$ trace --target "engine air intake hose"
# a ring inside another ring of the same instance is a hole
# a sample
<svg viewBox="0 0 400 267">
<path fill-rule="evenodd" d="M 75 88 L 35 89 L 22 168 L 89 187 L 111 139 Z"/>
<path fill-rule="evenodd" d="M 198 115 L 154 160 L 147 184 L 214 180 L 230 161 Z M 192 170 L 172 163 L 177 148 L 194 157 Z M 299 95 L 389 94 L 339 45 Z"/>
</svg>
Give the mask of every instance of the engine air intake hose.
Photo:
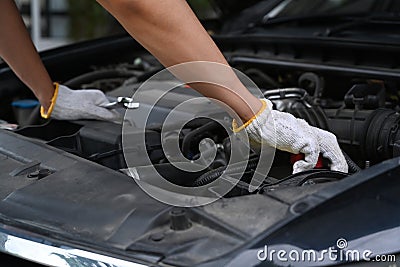
<svg viewBox="0 0 400 267">
<path fill-rule="evenodd" d="M 210 183 L 214 181 L 224 173 L 227 167 L 223 166 L 205 173 L 195 180 L 193 186 L 202 186 Z M 258 158 L 253 158 L 248 161 L 247 165 L 246 170 L 256 168 L 259 160 Z M 233 166 L 230 167 L 230 172 L 225 174 L 233 174 L 236 172 L 243 170 L 243 165 L 237 167 Z M 236 163 L 239 164 L 244 164 L 242 163 Z"/>
</svg>

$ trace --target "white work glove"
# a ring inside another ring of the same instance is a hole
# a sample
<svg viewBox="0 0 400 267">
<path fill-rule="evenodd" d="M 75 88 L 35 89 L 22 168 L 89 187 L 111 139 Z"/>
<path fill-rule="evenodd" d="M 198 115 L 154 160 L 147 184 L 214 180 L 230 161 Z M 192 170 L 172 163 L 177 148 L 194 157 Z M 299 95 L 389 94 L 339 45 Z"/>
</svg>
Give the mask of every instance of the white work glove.
<svg viewBox="0 0 400 267">
<path fill-rule="evenodd" d="M 337 139 L 335 135 L 327 131 L 311 126 L 315 135 L 317 136 L 318 144 L 319 142 L 320 152 L 323 157 L 329 159 L 331 163 L 331 170 L 336 171 L 347 173 L 348 171 L 348 165 L 344 156 L 338 144 Z"/>
<path fill-rule="evenodd" d="M 304 160 L 297 161 L 293 167 L 293 173 L 296 173 L 312 169 L 316 166 L 320 152 L 332 162 L 332 169 L 339 171 L 347 172 L 347 164 L 341 151 L 334 135 L 330 133 L 310 126 L 306 121 L 299 119 L 288 113 L 272 110 L 272 103 L 266 99 L 262 99 L 263 107 L 259 113 L 251 120 L 239 128 L 234 124 L 234 131 L 239 132 L 244 128 L 251 142 L 262 143 L 293 154 L 305 154 Z"/>
<path fill-rule="evenodd" d="M 53 97 L 51 105 L 46 114 L 42 106 L 41 111 L 42 118 L 53 118 L 59 120 L 69 120 L 90 119 L 110 121 L 117 121 L 122 117 L 116 110 L 109 110 L 101 106 L 104 106 L 110 102 L 108 100 L 102 91 L 94 89 L 92 90 L 72 90 L 66 86 L 55 84 L 56 86 L 55 92 Z"/>
</svg>

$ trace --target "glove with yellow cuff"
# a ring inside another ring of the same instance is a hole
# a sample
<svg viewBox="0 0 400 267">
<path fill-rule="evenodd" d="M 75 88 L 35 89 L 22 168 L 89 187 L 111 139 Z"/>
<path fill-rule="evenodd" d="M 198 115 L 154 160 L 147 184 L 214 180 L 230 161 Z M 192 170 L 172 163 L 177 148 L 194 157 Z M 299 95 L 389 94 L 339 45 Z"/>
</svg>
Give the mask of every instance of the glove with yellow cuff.
<svg viewBox="0 0 400 267">
<path fill-rule="evenodd" d="M 69 120 L 90 119 L 110 121 L 117 121 L 122 117 L 116 110 L 109 110 L 103 107 L 110 102 L 109 101 L 102 91 L 93 89 L 94 90 L 72 90 L 65 86 L 55 83 L 55 91 L 49 108 L 46 113 L 43 107 L 41 107 L 41 116 L 46 119 L 51 118 L 49 117 L 59 120 Z"/>
<path fill-rule="evenodd" d="M 233 129 L 235 133 L 245 130 L 250 140 L 257 143 L 262 143 L 293 154 L 299 154 L 301 153 L 305 155 L 305 159 L 296 162 L 293 167 L 293 173 L 296 173 L 308 170 L 313 169 L 317 163 L 320 153 L 326 158 L 331 161 L 331 169 L 336 171 L 347 172 L 348 168 L 346 161 L 336 139 L 335 135 L 326 131 L 310 126 L 306 121 L 299 119 L 288 113 L 272 110 L 273 105 L 268 99 L 262 99 L 263 107 L 252 119 L 239 128 L 235 120 L 233 123 Z"/>
</svg>

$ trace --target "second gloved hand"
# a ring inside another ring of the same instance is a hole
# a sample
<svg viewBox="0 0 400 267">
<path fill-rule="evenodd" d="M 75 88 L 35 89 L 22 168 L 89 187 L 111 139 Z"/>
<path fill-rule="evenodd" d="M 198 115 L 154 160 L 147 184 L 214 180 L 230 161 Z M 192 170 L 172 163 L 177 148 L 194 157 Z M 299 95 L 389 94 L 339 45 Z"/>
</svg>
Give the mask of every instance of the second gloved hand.
<svg viewBox="0 0 400 267">
<path fill-rule="evenodd" d="M 272 104 L 268 99 L 263 99 L 263 107 L 257 115 L 251 120 L 239 128 L 234 123 L 234 131 L 238 132 L 244 129 L 251 140 L 260 143 L 264 143 L 280 150 L 295 154 L 305 154 L 305 159 L 296 162 L 293 167 L 293 173 L 297 173 L 315 168 L 320 153 L 331 161 L 332 165 L 332 169 L 339 171 L 347 172 L 347 164 L 341 151 L 334 135 L 328 132 L 310 126 L 306 121 L 299 119 L 288 113 L 272 110 Z"/>
<path fill-rule="evenodd" d="M 331 170 L 343 172 L 348 173 L 348 166 L 345 158 L 339 146 L 335 135 L 329 132 L 315 127 L 311 127 L 314 133 L 317 137 L 320 149 L 320 153 L 321 153 L 323 157 L 329 159 L 331 162 Z"/>
<path fill-rule="evenodd" d="M 42 107 L 41 112 L 42 118 L 53 118 L 59 120 L 69 120 L 90 119 L 110 121 L 118 121 L 121 116 L 117 111 L 104 108 L 103 106 L 110 103 L 102 91 L 98 90 L 73 90 L 65 86 L 56 84 L 55 92 L 51 102 L 52 102 L 50 107 L 46 113 Z"/>
</svg>

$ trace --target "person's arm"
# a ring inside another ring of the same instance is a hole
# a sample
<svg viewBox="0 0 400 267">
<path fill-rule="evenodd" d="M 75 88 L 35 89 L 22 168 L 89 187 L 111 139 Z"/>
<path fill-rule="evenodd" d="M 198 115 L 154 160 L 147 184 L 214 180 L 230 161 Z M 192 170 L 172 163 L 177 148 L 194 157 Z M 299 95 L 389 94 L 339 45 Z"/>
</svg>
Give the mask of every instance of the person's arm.
<svg viewBox="0 0 400 267">
<path fill-rule="evenodd" d="M 13 0 L 0 0 L 0 57 L 9 64 L 9 65 L 16 74 L 33 92 L 46 110 L 49 108 L 52 97 L 54 93 L 54 87 L 52 81 L 41 60 L 33 44 L 24 24 L 17 8 Z"/>
<path fill-rule="evenodd" d="M 262 103 L 249 92 L 230 68 L 226 60 L 209 35 L 203 27 L 188 5 L 185 0 L 170 0 L 166 1 L 152 0 L 97 0 L 100 4 L 116 17 L 128 32 L 160 61 L 165 67 L 187 62 L 204 61 L 220 63 L 227 67 L 214 65 L 215 69 L 209 64 L 205 64 L 203 69 L 199 63 L 195 71 L 199 75 L 198 79 L 222 83 L 223 87 L 207 83 L 190 84 L 191 87 L 205 96 L 222 101 L 232 108 L 239 115 L 243 121 L 247 121 L 262 108 Z"/>
<path fill-rule="evenodd" d="M 0 55 L 22 81 L 31 89 L 42 105 L 41 110 L 42 117 L 63 120 L 92 119 L 116 121 L 120 119 L 120 114 L 115 111 L 111 111 L 103 107 L 109 102 L 104 93 L 98 90 L 72 90 L 65 86 L 53 83 L 39 56 L 35 47 L 32 42 L 16 6 L 13 0 L 0 0 Z"/>
</svg>

